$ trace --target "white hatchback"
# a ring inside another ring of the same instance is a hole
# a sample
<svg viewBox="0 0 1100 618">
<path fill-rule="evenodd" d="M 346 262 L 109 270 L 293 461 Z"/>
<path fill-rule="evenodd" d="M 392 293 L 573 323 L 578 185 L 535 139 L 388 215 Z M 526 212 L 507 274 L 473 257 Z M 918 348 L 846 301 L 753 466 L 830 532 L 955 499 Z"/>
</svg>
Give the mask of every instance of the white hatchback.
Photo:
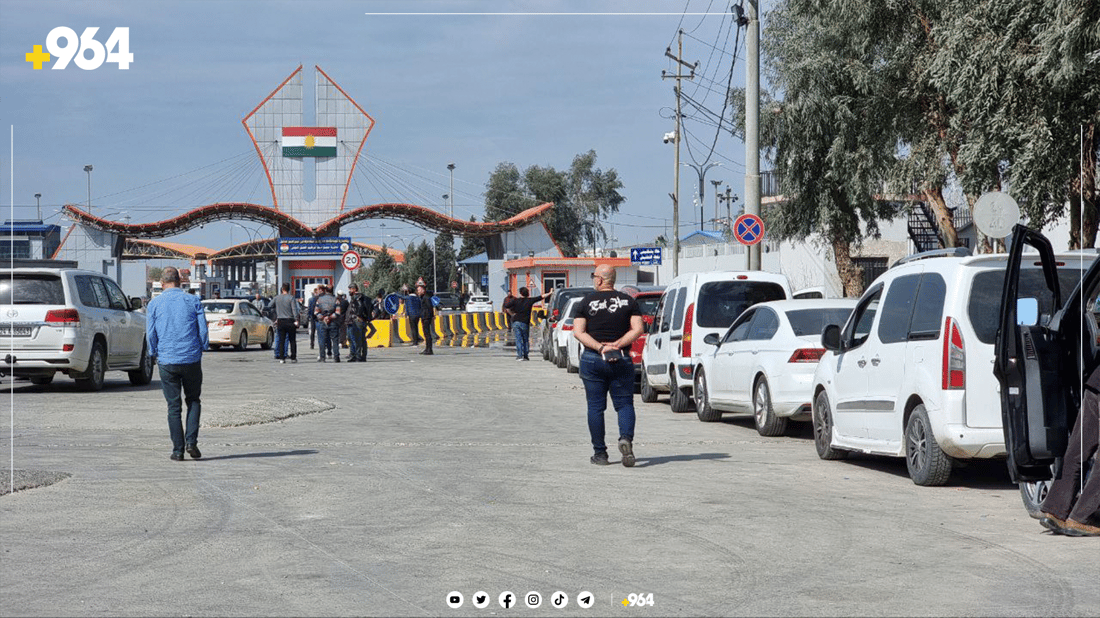
<svg viewBox="0 0 1100 618">
<path fill-rule="evenodd" d="M 698 419 L 709 423 L 720 420 L 723 412 L 753 413 L 758 433 L 765 436 L 777 436 L 785 433 L 789 419 L 810 420 L 813 377 L 818 361 L 825 351 L 820 345 L 822 331 L 829 324 L 844 324 L 856 304 L 854 299 L 767 301 L 753 306 L 737 318 L 724 335 L 710 334 L 704 340 L 715 347 L 714 353 L 702 355 L 694 370 L 694 395 Z"/>
<path fill-rule="evenodd" d="M 146 385 L 152 380 L 153 362 L 147 351 L 145 336 L 146 318 L 139 299 L 127 299 L 118 284 L 101 273 L 67 268 L 0 268 L 0 338 L 10 351 L 7 357 L 0 358 L 0 374 L 28 378 L 35 384 L 48 385 L 59 371 L 74 379 L 82 389 L 95 391 L 102 388 L 107 370 L 126 370 L 132 385 Z"/>
<path fill-rule="evenodd" d="M 493 310 L 492 303 L 488 296 L 471 296 L 465 308 L 465 312 L 492 312 Z"/>
<path fill-rule="evenodd" d="M 813 384 L 813 417 L 815 445 L 821 459 L 841 459 L 850 451 L 905 457 L 910 476 L 917 485 L 941 485 L 947 482 L 955 460 L 1004 457 L 1006 453 L 1000 406 L 999 385 L 993 374 L 994 349 L 1007 256 L 1002 254 L 961 257 L 940 251 L 905 258 L 882 275 L 865 291 L 844 327 L 828 326 L 820 339 L 827 351 L 819 362 Z M 1040 296 L 1028 291 L 1046 288 L 1039 260 L 1027 259 L 1020 277 L 1021 295 Z M 1078 271 L 1069 269 L 1058 271 L 1064 290 L 1073 289 Z"/>
</svg>

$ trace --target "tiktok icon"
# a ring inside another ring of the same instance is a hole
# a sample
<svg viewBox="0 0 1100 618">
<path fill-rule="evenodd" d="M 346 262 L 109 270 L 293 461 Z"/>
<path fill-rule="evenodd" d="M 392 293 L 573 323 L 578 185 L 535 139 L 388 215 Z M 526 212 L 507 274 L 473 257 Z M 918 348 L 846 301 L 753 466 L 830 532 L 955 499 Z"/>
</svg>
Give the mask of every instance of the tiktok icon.
<svg viewBox="0 0 1100 618">
<path fill-rule="evenodd" d="M 551 603 L 555 608 L 564 608 L 568 603 L 568 595 L 561 591 L 556 592 L 550 597 Z"/>
</svg>

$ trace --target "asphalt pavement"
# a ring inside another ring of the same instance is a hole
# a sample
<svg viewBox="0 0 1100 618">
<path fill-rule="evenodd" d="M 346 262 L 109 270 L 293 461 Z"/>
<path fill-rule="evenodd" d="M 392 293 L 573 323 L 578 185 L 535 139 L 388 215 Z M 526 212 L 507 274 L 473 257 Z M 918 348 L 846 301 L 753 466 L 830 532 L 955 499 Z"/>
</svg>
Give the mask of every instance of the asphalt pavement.
<svg viewBox="0 0 1100 618">
<path fill-rule="evenodd" d="M 83 394 L 64 376 L 45 388 L 5 379 L 0 427 L 0 466 L 15 461 L 17 491 L 0 497 L 0 616 L 246 616 L 659 616 L 1100 615 L 1100 539 L 1053 537 L 1028 516 L 1001 462 L 978 463 L 956 472 L 947 487 L 913 486 L 900 459 L 864 457 L 848 461 L 820 461 L 805 424 L 786 437 L 762 438 L 747 417 L 730 416 L 713 425 L 637 399 L 636 467 L 618 466 L 613 411 L 607 418 L 613 466 L 592 466 L 580 379 L 543 361 L 516 362 L 511 348 L 440 348 L 429 358 L 412 348 L 372 349 L 367 364 L 315 363 L 301 337 L 301 363 L 278 365 L 268 350 L 218 351 L 204 356 L 202 459 L 173 462 L 159 382 L 132 388 L 123 373 L 110 373 L 104 391 Z M 527 608 L 528 592 L 540 593 L 539 608 Z M 462 607 L 448 607 L 451 592 L 462 593 Z M 477 592 L 486 592 L 487 608 L 474 607 Z M 498 602 L 503 592 L 515 594 L 507 610 Z M 569 597 L 563 608 L 553 606 L 560 591 Z M 593 607 L 579 607 L 585 592 Z"/>
</svg>

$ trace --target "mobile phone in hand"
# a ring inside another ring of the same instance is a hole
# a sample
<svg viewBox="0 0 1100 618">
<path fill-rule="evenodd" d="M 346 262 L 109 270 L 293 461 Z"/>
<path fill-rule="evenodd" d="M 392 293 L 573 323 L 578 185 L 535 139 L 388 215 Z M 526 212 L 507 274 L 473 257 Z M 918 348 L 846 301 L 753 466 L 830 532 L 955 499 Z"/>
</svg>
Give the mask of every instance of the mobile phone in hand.
<svg viewBox="0 0 1100 618">
<path fill-rule="evenodd" d="M 606 349 L 603 353 L 603 359 L 608 362 L 616 362 L 623 359 L 624 357 L 622 350 L 615 348 Z"/>
</svg>

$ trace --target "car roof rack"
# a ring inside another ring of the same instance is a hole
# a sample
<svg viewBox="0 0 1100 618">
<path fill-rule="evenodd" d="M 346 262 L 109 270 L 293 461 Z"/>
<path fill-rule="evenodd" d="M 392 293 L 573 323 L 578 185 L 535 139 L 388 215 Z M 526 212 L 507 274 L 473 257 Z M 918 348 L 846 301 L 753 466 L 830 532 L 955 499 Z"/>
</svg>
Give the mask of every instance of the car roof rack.
<svg viewBox="0 0 1100 618">
<path fill-rule="evenodd" d="M 904 264 L 924 259 L 948 257 L 968 257 L 972 254 L 968 247 L 956 247 L 927 251 L 910 255 L 900 259 L 890 268 Z"/>
</svg>

